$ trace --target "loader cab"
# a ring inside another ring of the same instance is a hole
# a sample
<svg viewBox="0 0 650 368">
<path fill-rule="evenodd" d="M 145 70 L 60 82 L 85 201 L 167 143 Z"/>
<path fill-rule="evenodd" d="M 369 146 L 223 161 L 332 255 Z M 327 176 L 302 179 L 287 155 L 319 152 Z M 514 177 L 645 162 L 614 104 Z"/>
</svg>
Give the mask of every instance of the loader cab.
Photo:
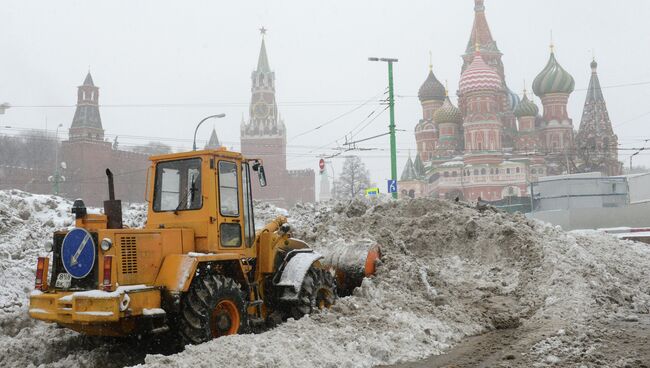
<svg viewBox="0 0 650 368">
<path fill-rule="evenodd" d="M 149 209 L 147 228 L 153 229 L 174 228 L 184 228 L 193 230 L 195 251 L 203 253 L 239 253 L 246 256 L 253 256 L 255 235 L 251 180 L 259 180 L 263 187 L 266 183 L 264 169 L 260 162 L 245 160 L 240 154 L 223 149 L 207 150 L 156 156 L 151 157 L 152 163 L 148 177 L 147 194 Z"/>
</svg>

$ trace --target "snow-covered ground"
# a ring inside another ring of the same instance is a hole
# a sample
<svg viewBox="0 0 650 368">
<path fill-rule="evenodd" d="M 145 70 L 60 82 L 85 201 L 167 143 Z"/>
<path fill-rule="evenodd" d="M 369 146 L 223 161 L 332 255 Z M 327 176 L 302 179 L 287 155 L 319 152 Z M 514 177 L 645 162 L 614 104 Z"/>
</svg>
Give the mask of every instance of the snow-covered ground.
<svg viewBox="0 0 650 368">
<path fill-rule="evenodd" d="M 300 205 L 286 211 L 264 203 L 256 203 L 258 226 L 276 215 L 288 215 L 296 236 L 319 248 L 355 243 L 361 239 L 371 239 L 381 244 L 384 256 L 375 277 L 366 281 L 352 296 L 340 299 L 332 309 L 297 321 L 291 321 L 263 334 L 224 337 L 169 356 L 145 353 L 124 342 L 89 339 L 72 332 L 30 320 L 26 314 L 27 295 L 32 288 L 35 259 L 55 227 L 70 226 L 69 202 L 50 196 L 37 196 L 15 191 L 0 192 L 0 253 L 3 282 L 0 286 L 0 366 L 121 366 L 141 363 L 148 367 L 209 367 L 221 365 L 255 367 L 366 367 L 421 359 L 432 354 L 438 354 L 471 335 L 496 329 L 549 327 L 555 333 L 537 336 L 526 352 L 527 366 L 565 366 L 585 362 L 600 362 L 613 366 L 629 358 L 596 356 L 604 341 L 591 337 L 594 329 L 609 321 L 622 321 L 635 329 L 635 322 L 646 317 L 650 306 L 650 247 L 596 232 L 564 232 L 554 227 L 514 215 L 444 201 L 425 199 L 370 203 L 366 202 L 311 204 Z M 143 206 L 125 210 L 126 221 L 135 225 L 144 221 Z"/>
</svg>

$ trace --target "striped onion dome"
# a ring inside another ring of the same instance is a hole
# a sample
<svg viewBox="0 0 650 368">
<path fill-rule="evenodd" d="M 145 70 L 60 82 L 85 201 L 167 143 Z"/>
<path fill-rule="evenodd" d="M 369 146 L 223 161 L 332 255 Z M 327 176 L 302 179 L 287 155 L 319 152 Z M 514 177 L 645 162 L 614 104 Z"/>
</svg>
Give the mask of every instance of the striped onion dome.
<svg viewBox="0 0 650 368">
<path fill-rule="evenodd" d="M 537 96 L 541 97 L 547 94 L 554 93 L 564 93 L 568 94 L 574 91 L 575 83 L 574 78 L 560 66 L 555 57 L 554 53 L 552 51 L 548 62 L 544 69 L 538 74 L 533 83 L 533 91 Z"/>
<path fill-rule="evenodd" d="M 498 91 L 502 89 L 502 81 L 500 76 L 495 69 L 487 64 L 482 57 L 479 51 L 476 51 L 472 62 L 464 71 L 461 76 L 459 87 L 461 94 L 465 94 L 478 91 Z"/>
<path fill-rule="evenodd" d="M 430 68 L 428 75 L 426 79 L 419 89 L 418 96 L 421 102 L 425 101 L 436 100 L 440 101 L 444 100 L 445 96 L 445 88 L 441 82 L 437 79 Z"/>
<path fill-rule="evenodd" d="M 460 110 L 452 104 L 451 100 L 447 96 L 442 106 L 435 112 L 434 116 L 434 120 L 437 124 L 452 123 L 458 124 L 462 123 L 462 116 Z"/>
<path fill-rule="evenodd" d="M 524 94 L 523 98 L 517 106 L 514 111 L 515 117 L 534 117 L 538 115 L 539 111 L 538 107 L 533 101 L 529 100 L 525 91 L 524 90 Z"/>
</svg>

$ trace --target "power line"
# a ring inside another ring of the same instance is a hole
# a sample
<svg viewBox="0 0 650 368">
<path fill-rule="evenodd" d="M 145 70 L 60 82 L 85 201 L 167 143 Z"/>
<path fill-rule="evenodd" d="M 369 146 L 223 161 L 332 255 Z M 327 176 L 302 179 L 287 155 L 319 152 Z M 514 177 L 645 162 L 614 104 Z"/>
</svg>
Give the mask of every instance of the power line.
<svg viewBox="0 0 650 368">
<path fill-rule="evenodd" d="M 358 110 L 381 95 L 387 93 L 385 92 L 376 95 L 365 101 L 359 105 L 354 108 L 343 113 L 325 122 L 320 124 L 314 128 L 299 134 L 291 137 L 289 141 L 320 129 L 336 121 L 345 116 L 349 115 L 349 114 Z"/>
<path fill-rule="evenodd" d="M 99 104 L 98 107 L 103 108 L 187 108 L 210 107 L 245 107 L 250 106 L 250 101 L 245 102 L 216 102 L 194 103 L 144 103 L 122 104 Z M 281 101 L 277 102 L 278 106 L 286 107 L 297 106 L 325 106 L 348 105 L 353 105 L 364 102 L 366 100 L 315 100 L 311 101 L 307 100 L 305 101 Z M 10 106 L 13 109 L 18 108 L 22 109 L 39 108 L 37 109 L 50 108 L 76 108 L 77 104 L 63 104 L 59 105 L 55 104 L 19 104 Z"/>
</svg>

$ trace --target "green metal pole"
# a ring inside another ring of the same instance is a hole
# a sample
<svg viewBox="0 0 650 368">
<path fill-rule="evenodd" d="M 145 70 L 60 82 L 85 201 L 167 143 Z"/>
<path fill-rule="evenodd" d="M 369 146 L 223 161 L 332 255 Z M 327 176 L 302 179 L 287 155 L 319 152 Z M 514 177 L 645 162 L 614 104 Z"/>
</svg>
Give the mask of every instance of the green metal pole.
<svg viewBox="0 0 650 368">
<path fill-rule="evenodd" d="M 394 109 L 394 103 L 393 80 L 393 62 L 388 60 L 389 93 L 389 99 L 390 121 L 389 129 L 390 133 L 391 163 L 391 179 L 395 181 L 397 178 L 396 148 L 395 126 Z M 392 193 L 392 197 L 397 200 L 397 193 Z"/>
</svg>

